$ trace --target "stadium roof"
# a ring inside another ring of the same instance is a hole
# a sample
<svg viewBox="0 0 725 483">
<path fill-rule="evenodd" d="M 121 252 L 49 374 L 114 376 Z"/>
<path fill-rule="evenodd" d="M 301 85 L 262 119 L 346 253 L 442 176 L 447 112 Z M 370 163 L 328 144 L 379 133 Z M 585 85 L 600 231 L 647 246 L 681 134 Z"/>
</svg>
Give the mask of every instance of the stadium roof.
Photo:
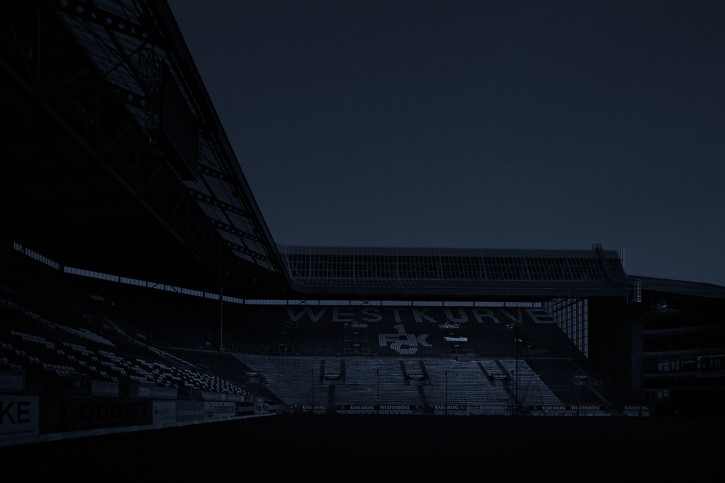
<svg viewBox="0 0 725 483">
<path fill-rule="evenodd" d="M 503 298 L 605 295 L 628 295 L 627 279 L 617 252 L 604 250 L 596 243 L 592 250 L 521 250 L 485 249 L 376 248 L 279 246 L 289 271 L 293 289 L 302 292 L 354 295 L 439 295 L 482 298 Z"/>
<path fill-rule="evenodd" d="M 12 235 L 66 263 L 141 277 L 160 273 L 188 286 L 188 280 L 218 279 L 221 265 L 226 278 L 245 289 L 260 289 L 262 280 L 268 281 L 271 292 L 287 285 L 279 254 L 167 3 L 162 0 L 38 0 L 3 4 L 0 62 L 4 136 L 2 148 L 18 169 L 18 175 L 4 179 L 4 204 Z"/>
<path fill-rule="evenodd" d="M 725 300 L 725 287 L 706 283 L 685 281 L 630 275 L 629 279 L 631 283 L 638 279 L 641 283 L 641 289 L 653 292 L 657 292 L 665 294 L 673 294 L 700 297 L 711 299 Z"/>
</svg>

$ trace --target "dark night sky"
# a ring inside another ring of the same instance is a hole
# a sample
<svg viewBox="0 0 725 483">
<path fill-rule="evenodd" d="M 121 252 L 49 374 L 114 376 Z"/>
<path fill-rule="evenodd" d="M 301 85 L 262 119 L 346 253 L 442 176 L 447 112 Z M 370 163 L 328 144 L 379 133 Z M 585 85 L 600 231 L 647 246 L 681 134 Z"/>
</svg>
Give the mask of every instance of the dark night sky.
<svg viewBox="0 0 725 483">
<path fill-rule="evenodd" d="M 481 248 L 588 248 L 601 242 L 605 249 L 625 250 L 625 269 L 629 274 L 725 284 L 725 1 L 440 1 L 168 0 L 275 242 L 295 245 Z"/>
</svg>

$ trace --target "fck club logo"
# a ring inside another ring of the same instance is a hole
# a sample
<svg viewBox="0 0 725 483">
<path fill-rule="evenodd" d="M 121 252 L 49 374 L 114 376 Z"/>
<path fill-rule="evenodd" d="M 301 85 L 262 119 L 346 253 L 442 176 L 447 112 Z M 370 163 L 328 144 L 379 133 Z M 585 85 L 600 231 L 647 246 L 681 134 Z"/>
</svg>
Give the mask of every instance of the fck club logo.
<svg viewBox="0 0 725 483">
<path fill-rule="evenodd" d="M 379 334 L 379 343 L 380 347 L 387 347 L 389 343 L 391 349 L 402 355 L 409 355 L 416 354 L 419 346 L 430 347 L 432 346 L 426 340 L 429 334 L 422 334 L 418 335 L 408 334 L 405 332 L 404 325 L 400 324 L 394 326 L 398 332 L 397 334 Z"/>
</svg>

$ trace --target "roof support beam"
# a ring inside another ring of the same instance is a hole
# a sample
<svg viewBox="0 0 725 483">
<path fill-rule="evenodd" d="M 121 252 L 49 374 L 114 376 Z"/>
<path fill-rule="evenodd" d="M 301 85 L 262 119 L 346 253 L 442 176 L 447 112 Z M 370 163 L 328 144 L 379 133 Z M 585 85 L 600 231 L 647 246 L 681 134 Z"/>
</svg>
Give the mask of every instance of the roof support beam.
<svg viewBox="0 0 725 483">
<path fill-rule="evenodd" d="M 217 220 L 212 220 L 212 223 L 218 228 L 223 230 L 228 233 L 236 235 L 244 238 L 248 240 L 263 244 L 264 242 L 262 238 L 256 235 L 236 228 L 221 221 Z"/>
<path fill-rule="evenodd" d="M 90 2 L 75 0 L 38 0 L 40 4 L 58 11 L 70 16 L 80 18 L 88 22 L 102 27 L 108 30 L 123 34 L 134 38 L 143 42 L 151 42 L 158 43 L 160 40 L 154 31 L 140 24 L 134 22 L 98 7 Z"/>
<path fill-rule="evenodd" d="M 241 209 L 238 207 L 224 202 L 218 199 L 211 195 L 208 195 L 192 188 L 189 188 L 189 193 L 193 196 L 198 200 L 206 203 L 221 209 L 240 216 L 249 217 L 252 215 L 246 211 Z"/>
</svg>

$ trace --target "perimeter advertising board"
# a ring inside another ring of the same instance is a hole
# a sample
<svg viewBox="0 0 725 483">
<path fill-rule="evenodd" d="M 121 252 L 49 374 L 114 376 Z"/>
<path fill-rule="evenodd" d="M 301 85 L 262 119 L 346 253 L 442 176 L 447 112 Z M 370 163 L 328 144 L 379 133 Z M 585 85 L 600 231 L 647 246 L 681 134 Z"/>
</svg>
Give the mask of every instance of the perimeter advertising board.
<svg viewBox="0 0 725 483">
<path fill-rule="evenodd" d="M 149 425 L 153 423 L 152 401 L 145 399 L 92 397 L 94 398 L 70 398 L 67 402 L 67 423 L 73 429 L 85 429 L 124 426 Z"/>
<path fill-rule="evenodd" d="M 176 401 L 153 401 L 153 424 L 160 426 L 171 425 L 176 423 Z"/>
<path fill-rule="evenodd" d="M 187 400 L 180 400 L 176 402 L 176 421 L 181 422 L 202 421 L 206 419 L 206 415 L 204 403 L 203 401 Z"/>
<path fill-rule="evenodd" d="M 39 431 L 39 404 L 37 396 L 10 395 L 4 395 L 0 394 L 0 438 L 5 438 L 37 435 Z"/>
<path fill-rule="evenodd" d="M 236 416 L 236 405 L 234 402 L 212 401 L 207 401 L 204 403 L 205 415 L 207 420 L 222 419 Z"/>
</svg>

